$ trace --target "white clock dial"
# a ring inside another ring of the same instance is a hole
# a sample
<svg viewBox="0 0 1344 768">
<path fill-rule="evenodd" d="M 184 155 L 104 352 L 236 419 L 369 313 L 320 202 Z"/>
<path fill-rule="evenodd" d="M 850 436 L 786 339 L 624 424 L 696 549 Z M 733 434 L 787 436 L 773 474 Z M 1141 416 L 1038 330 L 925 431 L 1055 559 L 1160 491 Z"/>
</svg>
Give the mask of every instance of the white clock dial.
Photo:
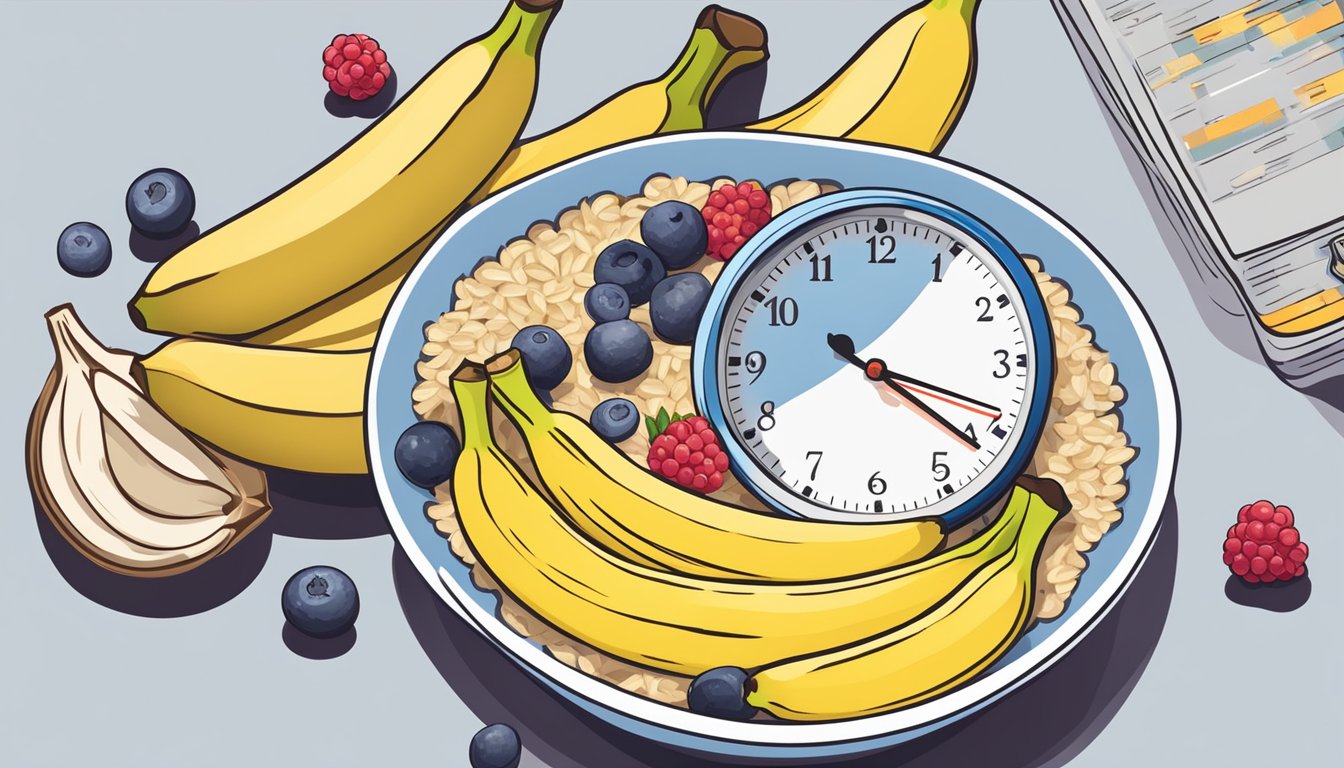
<svg viewBox="0 0 1344 768">
<path fill-rule="evenodd" d="M 781 491 L 789 510 L 824 518 L 880 515 L 942 514 L 960 505 L 998 476 L 1023 435 L 1024 412 L 1035 394 L 1036 349 L 1023 295 L 999 258 L 977 239 L 943 218 L 897 205 L 876 205 L 842 211 L 812 222 L 777 241 L 740 275 L 723 312 L 717 354 L 720 405 L 733 441 L 753 466 L 751 472 Z"/>
</svg>

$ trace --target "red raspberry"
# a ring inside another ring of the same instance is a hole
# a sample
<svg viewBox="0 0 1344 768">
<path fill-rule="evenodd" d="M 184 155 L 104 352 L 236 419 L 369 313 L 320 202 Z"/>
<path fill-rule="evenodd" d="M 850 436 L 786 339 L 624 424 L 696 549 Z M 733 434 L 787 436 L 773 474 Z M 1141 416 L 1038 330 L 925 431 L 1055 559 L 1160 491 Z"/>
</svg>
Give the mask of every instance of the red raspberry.
<svg viewBox="0 0 1344 768">
<path fill-rule="evenodd" d="M 708 242 L 707 253 L 714 259 L 725 261 L 732 257 L 746 240 L 754 234 L 772 218 L 770 197 L 757 182 L 743 182 L 736 185 L 726 183 L 712 191 L 702 212 L 708 228 Z"/>
<path fill-rule="evenodd" d="M 651 439 L 647 462 L 650 469 L 677 484 L 705 494 L 712 493 L 721 488 L 729 465 L 728 456 L 721 450 L 717 436 L 703 417 L 695 416 L 669 415 L 665 408 L 655 417 L 646 417 L 646 423 Z"/>
<path fill-rule="evenodd" d="M 1269 583 L 1294 579 L 1306 573 L 1304 564 L 1309 551 L 1294 525 L 1294 515 L 1289 508 L 1262 500 L 1242 507 L 1238 514 L 1238 522 L 1229 528 L 1223 547 L 1223 560 L 1235 575 L 1250 583 Z"/>
<path fill-rule="evenodd" d="M 377 41 L 364 34 L 336 35 L 323 52 L 323 75 L 333 93 L 359 101 L 367 99 L 377 94 L 392 74 L 385 52 L 381 50 Z"/>
</svg>

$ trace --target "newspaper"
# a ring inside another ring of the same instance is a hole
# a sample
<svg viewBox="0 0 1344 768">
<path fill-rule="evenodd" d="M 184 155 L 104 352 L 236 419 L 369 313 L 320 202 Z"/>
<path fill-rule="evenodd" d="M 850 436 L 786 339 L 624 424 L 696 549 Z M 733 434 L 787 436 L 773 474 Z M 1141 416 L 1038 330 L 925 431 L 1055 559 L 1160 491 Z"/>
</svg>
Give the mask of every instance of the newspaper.
<svg viewBox="0 0 1344 768">
<path fill-rule="evenodd" d="M 1228 310 L 1251 313 L 1261 321 L 1256 330 L 1271 357 L 1313 370 L 1331 364 L 1319 358 L 1334 343 L 1344 368 L 1344 338 L 1325 339 L 1344 326 L 1344 284 L 1331 268 L 1333 248 L 1344 249 L 1344 53 L 1344 0 L 1053 0 L 1101 100 L 1153 188 L 1152 199 L 1195 262 L 1201 276 Z M 1225 297 L 1234 295 L 1240 307 L 1229 306 Z"/>
</svg>

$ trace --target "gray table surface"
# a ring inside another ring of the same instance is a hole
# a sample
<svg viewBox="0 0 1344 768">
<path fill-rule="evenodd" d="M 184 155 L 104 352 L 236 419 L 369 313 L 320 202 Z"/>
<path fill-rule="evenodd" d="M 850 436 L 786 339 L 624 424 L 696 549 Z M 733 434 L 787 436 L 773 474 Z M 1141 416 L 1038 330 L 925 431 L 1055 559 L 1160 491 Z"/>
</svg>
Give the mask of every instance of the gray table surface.
<svg viewBox="0 0 1344 768">
<path fill-rule="evenodd" d="M 7 346 L 0 469 L 10 499 L 0 524 L 0 766 L 284 766 L 465 765 L 466 740 L 483 722 L 512 721 L 527 743 L 524 766 L 689 766 L 690 759 L 634 744 L 571 713 L 546 696 L 442 610 L 396 548 L 365 485 L 276 480 L 276 515 L 236 551 L 192 575 L 155 583 L 110 576 L 78 558 L 35 512 L 26 493 L 21 434 L 52 357 L 41 314 L 67 300 L 106 343 L 143 351 L 155 343 L 132 328 L 123 307 L 151 266 L 132 254 L 122 200 L 126 186 L 140 171 L 164 164 L 184 171 L 198 191 L 197 221 L 208 227 L 259 199 L 311 167 L 366 123 L 324 111 L 318 55 L 333 33 L 365 31 L 384 43 L 405 89 L 447 50 L 490 26 L 501 1 L 423 3 L 0 3 L 7 55 L 0 140 L 0 250 L 9 276 L 0 280 Z M 1184 434 L 1175 497 L 1155 552 L 1126 600 L 1107 623 L 1043 681 L 969 723 L 868 765 L 1340 765 L 1340 566 L 1339 453 L 1344 417 L 1335 407 L 1287 388 L 1260 362 L 1243 319 L 1221 317 L 1188 288 L 1144 205 L 1069 44 L 1046 0 L 985 0 L 979 19 L 981 65 L 973 99 L 945 154 L 1008 181 L 1053 209 L 1109 257 L 1149 310 L 1170 355 L 1182 401 Z M 629 83 L 658 74 L 677 52 L 702 3 L 567 0 L 547 39 L 531 133 L 558 124 Z M 773 53 L 762 102 L 766 112 L 793 103 L 839 65 L 905 2 L 729 0 L 767 24 Z M 1269 598 L 1228 589 L 1219 556 L 1223 532 L 1240 505 L 1264 496 L 1294 506 L 1312 551 L 1310 582 Z M 313 647 L 284 633 L 277 597 L 289 574 L 316 561 L 338 565 L 357 580 L 364 606 L 352 648 Z M 102 223 L 117 249 L 111 270 L 96 280 L 77 280 L 58 270 L 52 247 L 61 228 L 80 218 Z"/>
</svg>

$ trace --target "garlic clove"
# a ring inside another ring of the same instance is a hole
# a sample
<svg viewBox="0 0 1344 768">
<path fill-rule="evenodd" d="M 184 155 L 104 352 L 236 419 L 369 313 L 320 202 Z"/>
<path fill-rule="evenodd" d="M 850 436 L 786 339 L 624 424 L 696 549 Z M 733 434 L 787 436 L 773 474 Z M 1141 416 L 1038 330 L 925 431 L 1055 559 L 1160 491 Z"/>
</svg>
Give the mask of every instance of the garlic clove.
<svg viewBox="0 0 1344 768">
<path fill-rule="evenodd" d="M 61 534 L 91 560 L 111 570 L 134 575 L 164 575 L 189 569 L 229 549 L 269 514 L 264 475 L 257 469 L 218 454 L 180 429 L 149 401 L 130 373 L 134 355 L 105 348 L 90 336 L 67 305 L 48 313 L 49 327 L 58 359 L 35 409 L 29 432 L 28 469 L 36 497 Z"/>
</svg>

